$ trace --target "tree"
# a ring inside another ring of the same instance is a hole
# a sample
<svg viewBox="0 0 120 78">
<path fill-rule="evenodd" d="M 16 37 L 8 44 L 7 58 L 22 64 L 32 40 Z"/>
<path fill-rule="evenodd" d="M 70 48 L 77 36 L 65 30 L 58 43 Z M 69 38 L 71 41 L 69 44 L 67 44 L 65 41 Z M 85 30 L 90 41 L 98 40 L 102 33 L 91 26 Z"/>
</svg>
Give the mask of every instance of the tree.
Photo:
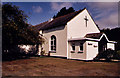
<svg viewBox="0 0 120 78">
<path fill-rule="evenodd" d="M 116 41 L 117 42 L 116 46 L 116 50 L 120 50 L 120 36 L 119 35 L 120 31 L 120 27 L 116 27 L 118 28 L 108 29 L 110 28 L 104 29 L 102 29 L 101 32 L 104 32 L 107 36 L 109 40 Z"/>
<path fill-rule="evenodd" d="M 76 11 L 72 8 L 74 7 L 70 7 L 67 11 L 67 14 L 74 12 Z"/>
<path fill-rule="evenodd" d="M 115 45 L 115 51 L 116 49 L 115 53 L 115 57 L 116 59 L 120 59 L 120 54 L 119 56 L 120 48 L 120 36 L 119 35 L 120 31 L 120 27 L 116 27 L 118 28 L 108 29 L 110 28 L 104 29 L 102 29 L 101 32 L 104 32 L 107 36 L 109 40 L 116 41 L 117 43 Z"/>
<path fill-rule="evenodd" d="M 67 7 L 63 7 L 57 14 L 52 17 L 55 18 L 71 13 L 76 11 L 72 8 L 74 7 L 71 7 L 68 9 L 65 8 Z"/>
<path fill-rule="evenodd" d="M 27 18 L 28 16 L 24 14 L 24 11 L 20 10 L 19 7 L 16 6 L 8 3 L 9 4 L 6 4 L 2 5 L 2 41 L 3 53 L 5 49 L 6 50 L 10 50 L 9 51 L 15 47 L 17 47 L 17 45 L 24 44 L 33 44 L 31 45 L 38 44 L 42 44 L 43 40 L 39 35 L 39 32 L 34 31 L 27 22 Z"/>
</svg>

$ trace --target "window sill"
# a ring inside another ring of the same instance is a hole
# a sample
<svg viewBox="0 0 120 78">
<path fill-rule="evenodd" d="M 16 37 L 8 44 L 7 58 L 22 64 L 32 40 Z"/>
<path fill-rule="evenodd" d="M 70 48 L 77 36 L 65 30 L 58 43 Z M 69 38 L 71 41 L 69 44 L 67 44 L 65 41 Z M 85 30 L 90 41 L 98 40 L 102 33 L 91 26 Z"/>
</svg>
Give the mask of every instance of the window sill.
<svg viewBox="0 0 120 78">
<path fill-rule="evenodd" d="M 78 53 L 83 53 L 83 51 L 78 51 Z"/>
<path fill-rule="evenodd" d="M 56 51 L 48 51 L 51 53 L 56 53 Z"/>
<path fill-rule="evenodd" d="M 71 51 L 71 53 L 75 53 L 75 51 Z"/>
</svg>

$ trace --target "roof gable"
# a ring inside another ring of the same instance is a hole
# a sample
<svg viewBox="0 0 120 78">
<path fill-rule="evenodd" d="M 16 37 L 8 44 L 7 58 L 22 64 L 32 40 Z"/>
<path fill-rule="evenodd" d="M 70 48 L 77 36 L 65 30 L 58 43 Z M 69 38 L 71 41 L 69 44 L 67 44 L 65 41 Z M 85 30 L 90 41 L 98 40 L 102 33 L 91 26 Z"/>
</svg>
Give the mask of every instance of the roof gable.
<svg viewBox="0 0 120 78">
<path fill-rule="evenodd" d="M 105 34 L 101 32 L 102 33 L 95 33 L 85 34 L 87 35 L 82 38 L 72 38 L 67 40 L 69 41 L 73 41 L 82 40 L 86 40 L 97 41 L 101 41 L 101 39 L 105 38 L 107 42 L 112 43 L 117 43 L 114 41 L 109 41 L 106 35 L 107 34 Z"/>
<path fill-rule="evenodd" d="M 106 35 L 107 34 L 105 34 L 101 32 L 102 33 L 94 33 L 86 34 L 85 38 L 90 39 L 88 38 L 93 39 L 97 39 L 99 41 L 104 37 L 107 41 L 113 43 L 117 43 L 114 41 L 109 41 L 109 40 Z"/>
</svg>

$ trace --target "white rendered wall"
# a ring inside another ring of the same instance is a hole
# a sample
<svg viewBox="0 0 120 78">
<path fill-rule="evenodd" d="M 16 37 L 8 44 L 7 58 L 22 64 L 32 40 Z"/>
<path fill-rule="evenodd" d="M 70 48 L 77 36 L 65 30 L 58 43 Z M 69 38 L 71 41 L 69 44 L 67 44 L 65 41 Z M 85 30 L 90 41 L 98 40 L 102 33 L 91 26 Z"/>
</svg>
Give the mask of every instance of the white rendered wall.
<svg viewBox="0 0 120 78">
<path fill-rule="evenodd" d="M 84 42 L 83 47 L 83 53 L 78 53 L 79 49 L 79 45 L 80 41 L 75 41 L 75 52 L 73 53 L 71 53 L 71 42 L 69 42 L 68 55 L 68 59 L 73 59 L 86 60 L 93 60 L 98 54 L 98 42 L 90 41 L 88 41 Z M 92 44 L 93 45 L 88 45 L 88 44 Z"/>
<path fill-rule="evenodd" d="M 86 41 L 86 60 L 93 60 L 93 58 L 95 58 L 97 56 L 98 52 L 98 42 L 90 41 Z M 93 45 L 90 45 L 91 44 Z"/>
<path fill-rule="evenodd" d="M 107 49 L 110 49 L 115 50 L 115 44 L 113 43 L 107 43 Z"/>
<path fill-rule="evenodd" d="M 86 34 L 91 33 L 99 33 L 100 32 L 98 28 L 95 24 L 91 17 L 86 9 L 84 10 L 76 16 L 70 21 L 67 23 L 67 29 L 68 27 L 67 31 L 68 29 L 67 33 L 68 32 L 67 36 L 68 34 L 68 39 L 73 38 L 77 38 L 84 37 Z M 86 28 L 86 21 L 84 19 L 86 15 L 88 19 L 87 26 Z"/>
<path fill-rule="evenodd" d="M 67 57 L 67 28 L 66 27 L 68 26 L 61 26 L 59 27 L 47 30 L 45 30 L 43 31 L 43 35 L 45 38 L 45 44 L 43 46 L 44 51 L 45 49 L 45 53 L 48 53 L 50 50 L 50 44 L 51 36 L 54 35 L 56 36 L 56 53 L 50 53 L 50 56 L 56 56 Z"/>
<path fill-rule="evenodd" d="M 86 44 L 86 43 L 82 41 L 75 41 L 75 52 L 73 53 L 71 53 L 72 49 L 71 51 L 72 45 L 71 47 L 72 42 L 69 42 L 68 45 L 68 59 L 75 59 L 82 60 L 86 60 L 86 46 L 85 48 Z M 83 53 L 79 53 L 80 49 L 79 51 L 80 45 L 81 42 L 85 43 L 83 45 Z"/>
</svg>

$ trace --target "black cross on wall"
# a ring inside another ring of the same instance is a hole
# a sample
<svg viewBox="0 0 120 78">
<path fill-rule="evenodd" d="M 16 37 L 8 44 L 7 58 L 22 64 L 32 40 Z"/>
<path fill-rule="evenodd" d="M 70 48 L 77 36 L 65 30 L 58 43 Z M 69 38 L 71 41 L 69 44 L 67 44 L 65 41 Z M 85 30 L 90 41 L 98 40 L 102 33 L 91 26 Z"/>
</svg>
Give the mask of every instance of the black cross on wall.
<svg viewBox="0 0 120 78">
<path fill-rule="evenodd" d="M 86 28 L 87 26 L 87 22 L 88 20 L 86 15 L 84 19 L 86 22 Z"/>
</svg>

